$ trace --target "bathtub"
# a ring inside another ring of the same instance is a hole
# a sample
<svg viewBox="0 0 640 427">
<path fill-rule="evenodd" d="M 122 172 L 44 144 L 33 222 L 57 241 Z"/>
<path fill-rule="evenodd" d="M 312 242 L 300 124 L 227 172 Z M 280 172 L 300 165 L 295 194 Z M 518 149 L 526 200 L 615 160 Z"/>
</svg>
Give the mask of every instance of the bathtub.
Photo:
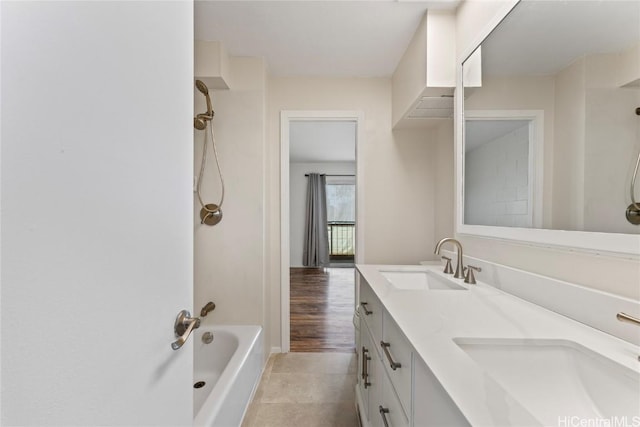
<svg viewBox="0 0 640 427">
<path fill-rule="evenodd" d="M 219 427 L 234 427 L 240 425 L 261 375 L 263 366 L 263 345 L 262 328 L 258 326 L 204 326 L 194 331 L 194 422 L 194 426 Z M 214 341 L 206 345 L 201 339 L 206 332 L 213 333 Z M 197 382 L 206 382 L 200 389 L 195 387 Z"/>
</svg>

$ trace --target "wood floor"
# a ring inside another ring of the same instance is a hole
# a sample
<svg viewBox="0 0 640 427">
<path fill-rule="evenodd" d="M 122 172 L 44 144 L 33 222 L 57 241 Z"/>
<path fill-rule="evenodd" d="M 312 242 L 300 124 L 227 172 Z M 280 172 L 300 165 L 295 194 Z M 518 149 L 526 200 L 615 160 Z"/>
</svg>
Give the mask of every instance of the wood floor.
<svg viewBox="0 0 640 427">
<path fill-rule="evenodd" d="M 353 268 L 290 268 L 290 351 L 295 352 L 353 352 L 355 348 L 355 331 L 353 326 L 355 273 Z"/>
</svg>

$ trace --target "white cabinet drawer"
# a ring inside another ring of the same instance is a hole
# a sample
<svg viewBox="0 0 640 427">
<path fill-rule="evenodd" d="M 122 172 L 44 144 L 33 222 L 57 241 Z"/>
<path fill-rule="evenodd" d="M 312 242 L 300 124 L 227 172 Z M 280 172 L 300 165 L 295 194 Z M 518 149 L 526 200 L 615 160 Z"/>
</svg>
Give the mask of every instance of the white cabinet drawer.
<svg viewBox="0 0 640 427">
<path fill-rule="evenodd" d="M 385 311 L 383 322 L 383 339 L 377 343 L 382 356 L 382 362 L 394 388 L 400 400 L 402 407 L 407 415 L 411 413 L 411 406 L 412 364 L 412 348 L 395 322 L 391 318 Z"/>
<path fill-rule="evenodd" d="M 367 328 L 364 324 L 364 320 L 360 319 L 361 324 L 360 329 L 360 347 L 358 350 L 358 372 L 357 381 L 362 399 L 362 403 L 363 407 L 361 412 L 368 418 L 369 410 L 370 391 L 375 380 L 372 383 L 372 378 L 375 378 L 374 363 L 375 351 L 373 342 L 371 340 L 370 334 Z"/>
<path fill-rule="evenodd" d="M 391 427 L 406 427 L 409 425 L 409 421 L 391 384 L 387 375 L 383 371 L 380 376 L 382 376 L 382 395 L 377 410 L 380 420 L 378 425 L 383 426 L 387 425 Z"/>
<path fill-rule="evenodd" d="M 365 320 L 365 322 L 372 334 L 374 341 L 377 342 L 382 339 L 382 305 L 381 303 L 373 291 L 363 278 L 360 282 L 360 299 L 359 303 L 360 307 L 360 317 Z"/>
</svg>

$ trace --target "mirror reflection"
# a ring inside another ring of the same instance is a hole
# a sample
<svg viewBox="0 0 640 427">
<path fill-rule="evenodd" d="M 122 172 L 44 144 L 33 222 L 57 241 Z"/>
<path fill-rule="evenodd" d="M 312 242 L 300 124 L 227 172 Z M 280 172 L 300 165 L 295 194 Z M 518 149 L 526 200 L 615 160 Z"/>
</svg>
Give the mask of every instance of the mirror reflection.
<svg viewBox="0 0 640 427">
<path fill-rule="evenodd" d="M 640 105 L 640 1 L 574 1 L 570 2 L 524 1 L 519 3 L 505 19 L 481 44 L 481 86 L 464 88 L 464 224 L 639 234 L 640 226 L 628 222 L 624 214 L 631 202 L 630 189 L 632 175 L 640 149 L 640 116 L 635 113 Z M 463 75 L 469 74 L 470 60 L 463 63 Z"/>
<path fill-rule="evenodd" d="M 531 120 L 503 120 L 489 119 L 487 120 L 467 120 L 466 125 L 467 138 L 465 148 L 465 186 L 466 194 L 464 218 L 468 223 L 480 225 L 533 227 L 533 200 L 529 183 L 532 181 L 530 174 L 534 169 L 529 166 L 531 142 L 529 137 Z"/>
</svg>

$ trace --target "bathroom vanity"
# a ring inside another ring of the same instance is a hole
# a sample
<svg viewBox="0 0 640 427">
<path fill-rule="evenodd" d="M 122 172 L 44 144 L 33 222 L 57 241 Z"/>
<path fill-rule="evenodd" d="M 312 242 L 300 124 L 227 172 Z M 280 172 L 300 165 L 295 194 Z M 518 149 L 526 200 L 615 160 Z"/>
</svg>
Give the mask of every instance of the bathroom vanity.
<svg viewBox="0 0 640 427">
<path fill-rule="evenodd" d="M 409 266 L 359 265 L 359 313 L 357 406 L 363 426 L 422 426 L 640 425 L 640 326 L 619 321 L 626 318 L 623 313 L 640 319 L 640 304 L 637 291 L 640 249 L 640 230 L 629 214 L 640 131 L 637 109 L 640 104 L 640 30 L 637 19 L 640 6 L 637 2 L 512 2 L 483 28 L 479 42 L 459 54 L 455 96 L 456 239 L 472 248 L 461 261 L 482 268 L 474 286 L 454 278 L 438 265 Z M 481 79 L 468 77 L 481 63 Z M 561 277 L 586 287 L 546 276 Z"/>
<path fill-rule="evenodd" d="M 558 425 L 574 416 L 583 419 L 626 419 L 628 423 L 640 421 L 640 347 L 505 292 L 482 281 L 472 286 L 443 273 L 441 266 L 398 266 L 358 265 L 360 284 L 357 402 L 362 426 L 529 425 Z M 626 309 L 635 313 L 638 303 L 604 295 L 601 306 L 606 312 L 611 304 L 629 304 Z M 561 287 L 574 285 L 555 283 L 559 296 L 565 291 Z M 579 292 L 594 292 L 583 287 Z M 623 325 L 634 330 L 633 325 Z"/>
</svg>

